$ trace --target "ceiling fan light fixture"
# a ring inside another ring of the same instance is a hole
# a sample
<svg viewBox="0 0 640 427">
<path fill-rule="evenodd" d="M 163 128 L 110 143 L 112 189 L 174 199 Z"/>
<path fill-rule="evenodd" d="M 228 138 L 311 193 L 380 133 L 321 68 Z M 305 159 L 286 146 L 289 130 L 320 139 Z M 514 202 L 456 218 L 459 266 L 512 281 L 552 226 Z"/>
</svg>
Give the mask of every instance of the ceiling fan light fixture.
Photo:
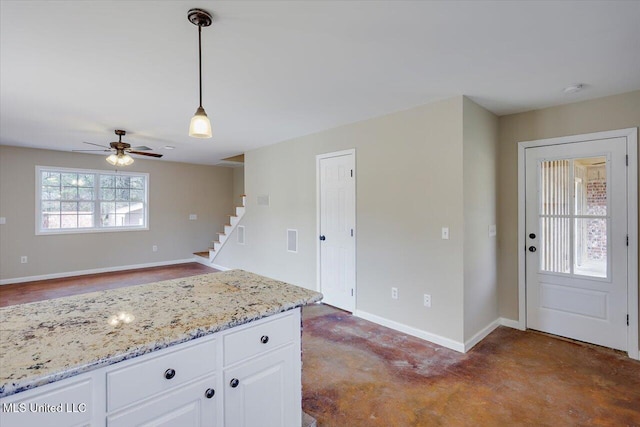
<svg viewBox="0 0 640 427">
<path fill-rule="evenodd" d="M 189 136 L 197 138 L 212 138 L 212 129 L 210 121 L 203 107 L 200 106 L 191 120 L 189 130 Z"/>
<path fill-rule="evenodd" d="M 118 164 L 122 166 L 128 166 L 134 163 L 134 159 L 128 154 L 124 154 L 124 155 L 119 156 L 118 160 Z"/>
<path fill-rule="evenodd" d="M 114 153 L 113 153 L 106 158 L 106 161 L 112 165 L 117 165 L 118 160 L 118 156 Z"/>
<path fill-rule="evenodd" d="M 201 37 L 201 33 L 202 27 L 210 26 L 212 22 L 212 15 L 208 12 L 202 9 L 195 8 L 188 11 L 188 20 L 193 24 L 198 26 L 198 39 L 199 61 L 199 106 L 195 114 L 191 120 L 189 130 L 189 136 L 199 138 L 212 138 L 212 130 L 210 121 L 202 105 L 202 60 Z"/>
</svg>

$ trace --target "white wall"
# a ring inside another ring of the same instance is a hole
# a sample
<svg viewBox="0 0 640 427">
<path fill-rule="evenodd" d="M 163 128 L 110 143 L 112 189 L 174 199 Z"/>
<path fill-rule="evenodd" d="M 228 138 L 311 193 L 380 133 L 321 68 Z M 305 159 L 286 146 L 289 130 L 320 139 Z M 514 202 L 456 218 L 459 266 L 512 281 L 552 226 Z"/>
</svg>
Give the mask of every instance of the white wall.
<svg viewBox="0 0 640 427">
<path fill-rule="evenodd" d="M 240 205 L 240 196 L 245 194 L 244 189 L 244 166 L 239 167 L 232 168 L 233 174 L 233 199 L 234 205 Z"/>
<path fill-rule="evenodd" d="M 138 159 L 126 170 L 149 173 L 149 231 L 91 233 L 35 236 L 35 165 L 106 170 L 114 170 L 104 161 L 104 156 L 6 146 L 0 146 L 0 217 L 6 217 L 7 224 L 0 225 L 0 279 L 4 281 L 11 279 L 76 271 L 188 259 L 193 257 L 192 253 L 206 249 L 226 220 L 225 215 L 232 211 L 232 168 L 196 165 L 154 160 Z M 28 255 L 28 264 L 20 264 L 21 255 Z M 198 214 L 198 221 L 188 221 L 191 213 Z M 152 245 L 158 245 L 158 252 L 152 252 Z"/>
<path fill-rule="evenodd" d="M 245 153 L 245 182 L 248 208 L 242 223 L 246 228 L 246 245 L 237 245 L 234 234 L 216 259 L 216 264 L 234 268 L 241 268 L 312 289 L 316 289 L 316 154 L 356 148 L 357 181 L 357 309 L 459 342 L 463 341 L 463 125 L 462 120 L 463 96 L 340 127 Z M 298 254 L 286 252 L 286 228 L 299 229 L 299 249 Z M 261 195 L 270 195 L 271 206 L 257 206 L 256 198 Z M 432 295 L 433 307 L 427 310 L 421 302 L 424 292 Z M 441 227 L 447 225 L 451 231 L 451 240 L 440 239 Z M 400 299 L 391 300 L 390 287 L 399 287 Z"/>
</svg>

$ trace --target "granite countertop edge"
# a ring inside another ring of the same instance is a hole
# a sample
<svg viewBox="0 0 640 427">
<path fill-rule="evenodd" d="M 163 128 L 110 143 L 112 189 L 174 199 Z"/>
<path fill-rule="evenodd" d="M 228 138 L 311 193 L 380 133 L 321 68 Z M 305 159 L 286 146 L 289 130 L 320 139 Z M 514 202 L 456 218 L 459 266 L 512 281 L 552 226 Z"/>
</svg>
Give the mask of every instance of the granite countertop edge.
<svg viewBox="0 0 640 427">
<path fill-rule="evenodd" d="M 205 327 L 198 327 L 167 341 L 160 340 L 120 352 L 118 354 L 76 365 L 72 367 L 33 378 L 21 379 L 15 382 L 0 384 L 0 399 L 25 391 L 66 379 L 140 356 L 164 349 L 210 335 L 228 329 L 245 324 L 280 313 L 295 309 L 302 306 L 318 302 L 322 299 L 322 294 L 313 291 L 314 295 L 293 301 L 288 301 L 279 306 L 247 315 L 239 318 L 234 316 L 230 319 Z"/>
</svg>

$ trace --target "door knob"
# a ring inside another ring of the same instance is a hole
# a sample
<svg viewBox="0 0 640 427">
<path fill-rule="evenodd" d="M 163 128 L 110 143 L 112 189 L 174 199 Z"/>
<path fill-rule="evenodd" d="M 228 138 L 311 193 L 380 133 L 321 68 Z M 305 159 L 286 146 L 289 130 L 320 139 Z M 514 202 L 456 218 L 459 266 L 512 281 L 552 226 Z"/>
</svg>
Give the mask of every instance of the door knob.
<svg viewBox="0 0 640 427">
<path fill-rule="evenodd" d="M 535 248 L 537 247 L 531 246 L 528 249 L 529 251 L 533 253 L 534 251 L 535 253 L 537 249 Z"/>
<path fill-rule="evenodd" d="M 322 235 L 318 238 L 322 241 L 325 241 L 326 239 L 327 238 L 323 235 Z"/>
</svg>

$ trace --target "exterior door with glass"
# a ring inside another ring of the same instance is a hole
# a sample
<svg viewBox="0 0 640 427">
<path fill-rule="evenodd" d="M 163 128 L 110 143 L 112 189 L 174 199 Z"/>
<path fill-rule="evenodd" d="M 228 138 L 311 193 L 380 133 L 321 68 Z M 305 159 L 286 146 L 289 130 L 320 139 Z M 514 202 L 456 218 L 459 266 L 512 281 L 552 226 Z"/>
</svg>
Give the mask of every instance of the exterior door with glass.
<svg viewBox="0 0 640 427">
<path fill-rule="evenodd" d="M 527 328 L 533 329 L 621 350 L 627 350 L 627 265 L 626 138 L 611 138 L 598 140 L 529 148 L 525 149 L 526 197 L 526 314 Z"/>
</svg>

